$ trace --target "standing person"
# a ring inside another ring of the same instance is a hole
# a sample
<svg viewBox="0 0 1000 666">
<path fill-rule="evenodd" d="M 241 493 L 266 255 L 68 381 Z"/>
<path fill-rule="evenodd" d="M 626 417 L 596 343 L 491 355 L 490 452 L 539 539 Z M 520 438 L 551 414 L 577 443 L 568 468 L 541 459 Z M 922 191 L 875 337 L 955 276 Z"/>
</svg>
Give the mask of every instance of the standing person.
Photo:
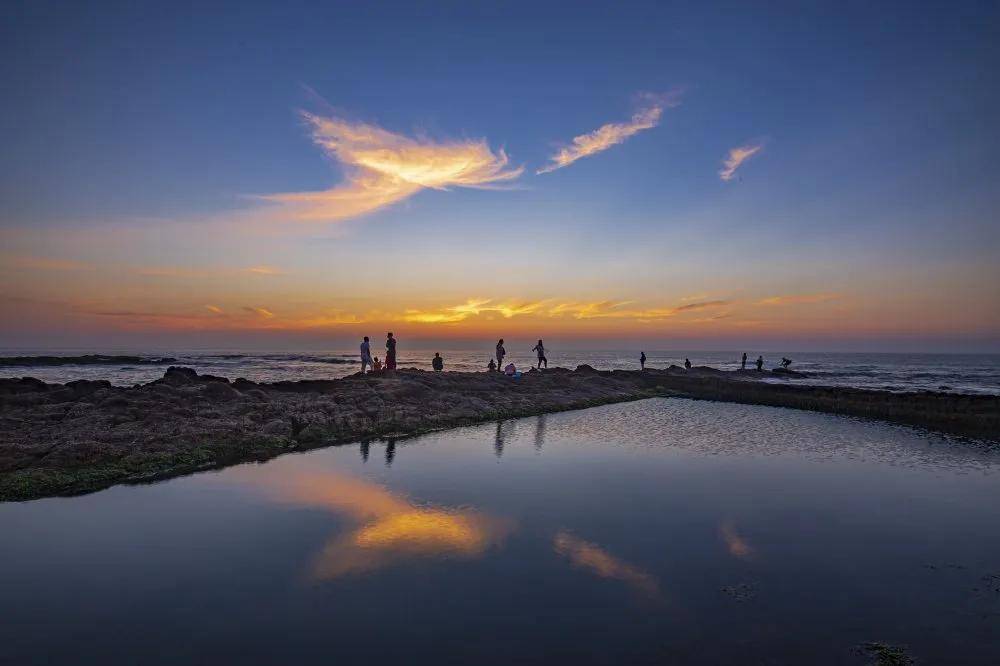
<svg viewBox="0 0 1000 666">
<path fill-rule="evenodd" d="M 391 371 L 396 369 L 396 345 L 397 341 L 394 337 L 392 332 L 387 332 L 386 349 L 385 369 Z"/>
<path fill-rule="evenodd" d="M 374 371 L 374 364 L 371 355 L 369 337 L 365 335 L 363 341 L 360 346 L 361 360 L 361 375 L 365 374 L 366 366 L 370 366 Z"/>
<path fill-rule="evenodd" d="M 537 352 L 537 367 L 540 371 L 543 362 L 547 370 L 547 359 L 545 353 L 543 342 L 540 338 L 537 344 L 532 350 Z"/>
<path fill-rule="evenodd" d="M 756 361 L 756 367 L 758 372 L 762 371 L 764 362 L 761 354 Z"/>
<path fill-rule="evenodd" d="M 439 372 L 443 370 L 443 358 L 441 357 L 439 352 L 436 352 L 434 357 L 432 360 L 432 366 L 433 370 Z"/>
<path fill-rule="evenodd" d="M 640 362 L 641 370 L 644 370 L 644 366 L 646 361 L 646 356 L 644 352 L 645 351 L 641 351 L 640 356 Z"/>
<path fill-rule="evenodd" d="M 504 346 L 504 341 L 501 337 L 496 346 L 496 353 L 497 367 L 499 371 L 503 366 L 503 360 L 506 355 L 506 352 Z"/>
<path fill-rule="evenodd" d="M 746 368 L 747 359 L 747 355 L 745 352 L 742 354 L 741 369 L 741 370 L 745 370 Z"/>
</svg>

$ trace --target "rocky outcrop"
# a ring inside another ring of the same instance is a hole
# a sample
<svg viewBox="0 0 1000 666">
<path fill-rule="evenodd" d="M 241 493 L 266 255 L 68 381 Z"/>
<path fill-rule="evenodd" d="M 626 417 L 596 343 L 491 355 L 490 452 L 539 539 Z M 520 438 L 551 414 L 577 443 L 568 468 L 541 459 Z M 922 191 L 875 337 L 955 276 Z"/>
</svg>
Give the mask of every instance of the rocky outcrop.
<svg viewBox="0 0 1000 666">
<path fill-rule="evenodd" d="M 170 367 L 161 379 L 131 388 L 116 387 L 105 381 L 80 381 L 51 385 L 33 378 L 0 379 L 0 501 L 89 491 L 115 483 L 149 480 L 239 461 L 265 459 L 285 451 L 369 438 L 414 434 L 453 426 L 657 396 L 674 396 L 788 407 L 883 419 L 964 435 L 988 438 L 1000 438 L 1000 397 L 926 393 L 905 394 L 851 389 L 795 386 L 757 381 L 770 373 L 734 373 L 705 368 L 607 372 L 583 365 L 573 371 L 556 368 L 542 372 L 531 371 L 516 379 L 497 373 L 428 372 L 411 369 L 385 375 L 263 384 L 204 375 L 187 368 Z"/>
</svg>

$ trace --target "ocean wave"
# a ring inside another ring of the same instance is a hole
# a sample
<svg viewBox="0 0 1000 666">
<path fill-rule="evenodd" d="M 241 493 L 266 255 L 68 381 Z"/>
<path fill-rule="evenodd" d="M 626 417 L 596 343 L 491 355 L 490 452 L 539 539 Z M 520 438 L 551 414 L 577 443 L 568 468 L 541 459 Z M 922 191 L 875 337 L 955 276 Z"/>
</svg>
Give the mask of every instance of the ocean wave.
<svg viewBox="0 0 1000 666">
<path fill-rule="evenodd" d="M 117 355 L 98 355 L 69 356 L 34 356 L 0 357 L 0 367 L 22 366 L 27 367 L 73 365 L 156 365 L 176 363 L 178 359 L 171 357 L 148 357 Z"/>
</svg>

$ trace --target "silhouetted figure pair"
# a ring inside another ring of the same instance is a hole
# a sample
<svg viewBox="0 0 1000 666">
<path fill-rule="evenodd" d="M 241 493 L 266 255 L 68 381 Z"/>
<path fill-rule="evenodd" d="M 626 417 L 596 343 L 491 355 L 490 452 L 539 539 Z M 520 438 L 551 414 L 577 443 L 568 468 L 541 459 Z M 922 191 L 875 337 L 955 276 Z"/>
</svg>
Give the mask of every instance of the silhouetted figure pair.
<svg viewBox="0 0 1000 666">
<path fill-rule="evenodd" d="M 547 359 L 545 353 L 543 342 L 540 338 L 537 344 L 532 350 L 537 352 L 537 366 L 540 371 L 543 364 L 543 362 L 547 370 Z"/>
</svg>

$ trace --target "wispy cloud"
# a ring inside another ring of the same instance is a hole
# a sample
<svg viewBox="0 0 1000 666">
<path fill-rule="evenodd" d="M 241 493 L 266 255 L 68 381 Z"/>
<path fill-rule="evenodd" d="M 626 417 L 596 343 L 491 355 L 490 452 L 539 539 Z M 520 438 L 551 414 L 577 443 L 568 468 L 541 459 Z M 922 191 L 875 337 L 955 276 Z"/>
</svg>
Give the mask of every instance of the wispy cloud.
<svg viewBox="0 0 1000 666">
<path fill-rule="evenodd" d="M 641 131 L 653 128 L 659 124 L 665 107 L 675 106 L 680 102 L 676 92 L 665 96 L 644 96 L 645 104 L 634 113 L 628 122 L 620 123 L 608 123 L 591 132 L 574 137 L 570 144 L 561 148 L 549 158 L 549 164 L 539 169 L 536 174 L 544 174 L 565 167 L 582 158 L 609 149 Z"/>
<path fill-rule="evenodd" d="M 246 271 L 253 274 L 270 276 L 283 275 L 284 271 L 271 266 L 261 265 L 263 266 L 256 266 L 245 269 Z"/>
<path fill-rule="evenodd" d="M 605 301 L 585 303 L 562 303 L 550 309 L 549 314 L 554 316 L 569 315 L 577 319 L 632 319 L 650 321 L 669 318 L 687 312 L 729 305 L 732 301 L 722 300 L 713 300 L 686 304 L 674 307 L 636 308 L 627 306 L 631 305 L 634 301 Z"/>
<path fill-rule="evenodd" d="M 730 149 L 728 155 L 723 162 L 723 167 L 719 172 L 719 177 L 724 181 L 729 181 L 734 177 L 737 170 L 744 162 L 756 154 L 763 148 L 763 144 L 759 143 L 752 143 Z"/>
<path fill-rule="evenodd" d="M 243 307 L 244 311 L 252 313 L 265 318 L 270 318 L 274 317 L 274 313 L 266 308 L 260 307 L 254 307 L 247 306 Z"/>
<path fill-rule="evenodd" d="M 819 293 L 817 294 L 803 294 L 781 295 L 764 298 L 756 302 L 757 305 L 764 305 L 771 306 L 782 305 L 822 303 L 838 299 L 841 295 L 834 293 Z"/>
<path fill-rule="evenodd" d="M 211 304 L 206 304 L 204 307 L 210 312 L 217 314 L 223 314 L 223 310 L 219 307 Z"/>
<path fill-rule="evenodd" d="M 95 266 L 89 263 L 73 260 L 55 258 L 31 256 L 16 256 L 4 258 L 4 263 L 10 266 L 25 270 L 29 270 L 63 272 L 71 272 L 93 270 Z"/>
<path fill-rule="evenodd" d="M 282 211 L 295 220 L 336 221 L 360 216 L 399 202 L 424 189 L 446 190 L 452 186 L 478 188 L 494 186 L 515 180 L 523 173 L 523 167 L 512 167 L 504 150 L 493 151 L 485 139 L 441 142 L 425 138 L 414 138 L 391 132 L 371 124 L 351 122 L 340 118 L 303 113 L 303 117 L 311 129 L 313 141 L 345 168 L 346 180 L 342 184 L 324 191 L 267 194 L 264 199 L 286 205 Z"/>
</svg>

